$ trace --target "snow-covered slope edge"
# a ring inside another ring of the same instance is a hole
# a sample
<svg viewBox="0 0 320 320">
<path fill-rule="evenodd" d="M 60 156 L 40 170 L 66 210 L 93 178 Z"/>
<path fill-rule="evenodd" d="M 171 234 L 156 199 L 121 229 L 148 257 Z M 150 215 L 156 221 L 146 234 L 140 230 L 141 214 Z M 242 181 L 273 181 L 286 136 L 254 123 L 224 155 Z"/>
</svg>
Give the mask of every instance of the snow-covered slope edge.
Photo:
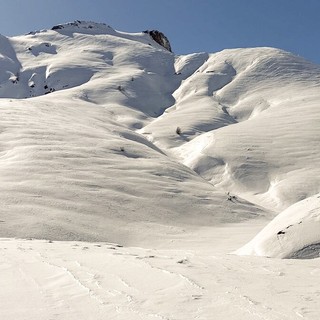
<svg viewBox="0 0 320 320">
<path fill-rule="evenodd" d="M 246 245 L 234 253 L 241 255 L 254 255 L 281 258 L 315 258 L 320 257 L 320 193 L 311 197 L 301 201 L 293 205 L 281 213 L 271 222 L 251 241 Z"/>
</svg>

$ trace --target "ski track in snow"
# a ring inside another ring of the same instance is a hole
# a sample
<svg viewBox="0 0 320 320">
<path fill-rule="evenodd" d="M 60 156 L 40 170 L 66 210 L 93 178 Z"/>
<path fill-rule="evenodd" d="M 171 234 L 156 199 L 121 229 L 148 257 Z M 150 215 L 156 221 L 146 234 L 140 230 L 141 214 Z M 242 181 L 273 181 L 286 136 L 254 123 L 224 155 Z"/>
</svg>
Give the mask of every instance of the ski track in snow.
<svg viewBox="0 0 320 320">
<path fill-rule="evenodd" d="M 1 270 L 0 317 L 10 320 L 23 318 L 26 310 L 30 319 L 105 319 L 107 313 L 109 319 L 181 319 L 212 319 L 213 314 L 218 319 L 276 319 L 318 319 L 320 293 L 317 282 L 320 272 L 319 259 L 302 261 L 298 263 L 288 260 L 277 260 L 262 258 L 246 258 L 229 255 L 207 255 L 184 250 L 148 250 L 140 248 L 123 248 L 111 249 L 105 242 L 98 245 L 93 243 L 55 242 L 51 243 L 39 240 L 21 240 L 1 239 Z M 29 304 L 31 300 L 33 304 L 33 309 Z M 19 308 L 15 307 L 19 300 Z"/>
</svg>

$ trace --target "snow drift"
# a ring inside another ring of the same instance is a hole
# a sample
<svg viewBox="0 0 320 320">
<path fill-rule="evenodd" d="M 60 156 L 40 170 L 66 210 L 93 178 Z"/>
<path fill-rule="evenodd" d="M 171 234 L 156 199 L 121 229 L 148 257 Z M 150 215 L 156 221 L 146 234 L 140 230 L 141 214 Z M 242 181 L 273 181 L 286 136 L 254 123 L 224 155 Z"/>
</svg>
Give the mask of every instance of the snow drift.
<svg viewBox="0 0 320 320">
<path fill-rule="evenodd" d="M 275 218 L 250 242 L 236 252 L 241 255 L 256 255 L 283 258 L 315 258 L 320 257 L 320 195 L 318 194 L 294 204 L 282 212 Z"/>
</svg>

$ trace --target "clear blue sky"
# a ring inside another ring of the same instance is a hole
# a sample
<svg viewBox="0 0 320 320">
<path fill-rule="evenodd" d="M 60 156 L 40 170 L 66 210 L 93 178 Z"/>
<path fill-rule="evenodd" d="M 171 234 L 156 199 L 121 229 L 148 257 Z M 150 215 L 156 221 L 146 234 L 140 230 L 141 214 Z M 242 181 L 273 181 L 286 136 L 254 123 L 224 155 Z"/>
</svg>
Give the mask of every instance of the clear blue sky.
<svg viewBox="0 0 320 320">
<path fill-rule="evenodd" d="M 180 54 L 204 51 L 211 52 L 219 51 L 226 48 L 245 47 L 269 46 L 285 49 L 320 64 L 320 0 L 158 0 L 42 0 L 2 0 L 0 11 L 0 33 L 8 36 L 26 33 L 30 31 L 49 28 L 56 24 L 76 20 L 88 20 L 106 23 L 118 30 L 130 32 L 136 32 L 148 29 L 157 29 L 165 33 L 169 39 L 175 53 Z"/>
</svg>

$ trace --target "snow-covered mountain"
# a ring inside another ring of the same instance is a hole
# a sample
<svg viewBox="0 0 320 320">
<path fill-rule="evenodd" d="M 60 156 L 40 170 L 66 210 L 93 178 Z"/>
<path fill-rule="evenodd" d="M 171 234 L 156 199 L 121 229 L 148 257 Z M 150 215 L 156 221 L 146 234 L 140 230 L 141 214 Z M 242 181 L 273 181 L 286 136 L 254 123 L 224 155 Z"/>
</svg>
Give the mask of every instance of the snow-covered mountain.
<svg viewBox="0 0 320 320">
<path fill-rule="evenodd" d="M 247 255 L 286 258 L 318 258 L 320 251 L 320 67 L 290 53 L 275 48 L 251 48 L 226 50 L 215 53 L 197 53 L 179 56 L 174 54 L 165 35 L 155 30 L 133 33 L 120 32 L 107 25 L 93 22 L 76 21 L 16 37 L 0 36 L 0 234 L 0 284 L 0 318 L 11 319 L 60 319 L 107 319 L 133 319 L 318 319 L 319 311 L 317 278 L 319 274 L 319 259 L 298 262 L 242 256 Z M 11 238 L 51 240 L 15 240 Z"/>
<path fill-rule="evenodd" d="M 268 219 L 290 206 L 319 192 L 320 160 L 319 138 L 320 134 L 320 67 L 284 51 L 270 48 L 234 49 L 211 54 L 201 53 L 179 56 L 173 55 L 168 39 L 159 32 L 126 33 L 117 31 L 106 25 L 90 22 L 77 21 L 70 23 L 12 38 L 1 36 L 0 43 L 1 148 L 0 175 L 2 180 L 0 198 L 2 205 L 2 236 L 34 237 L 54 239 L 100 240 L 130 243 L 149 237 L 162 240 L 163 235 L 181 234 L 182 230 L 264 217 Z"/>
</svg>

